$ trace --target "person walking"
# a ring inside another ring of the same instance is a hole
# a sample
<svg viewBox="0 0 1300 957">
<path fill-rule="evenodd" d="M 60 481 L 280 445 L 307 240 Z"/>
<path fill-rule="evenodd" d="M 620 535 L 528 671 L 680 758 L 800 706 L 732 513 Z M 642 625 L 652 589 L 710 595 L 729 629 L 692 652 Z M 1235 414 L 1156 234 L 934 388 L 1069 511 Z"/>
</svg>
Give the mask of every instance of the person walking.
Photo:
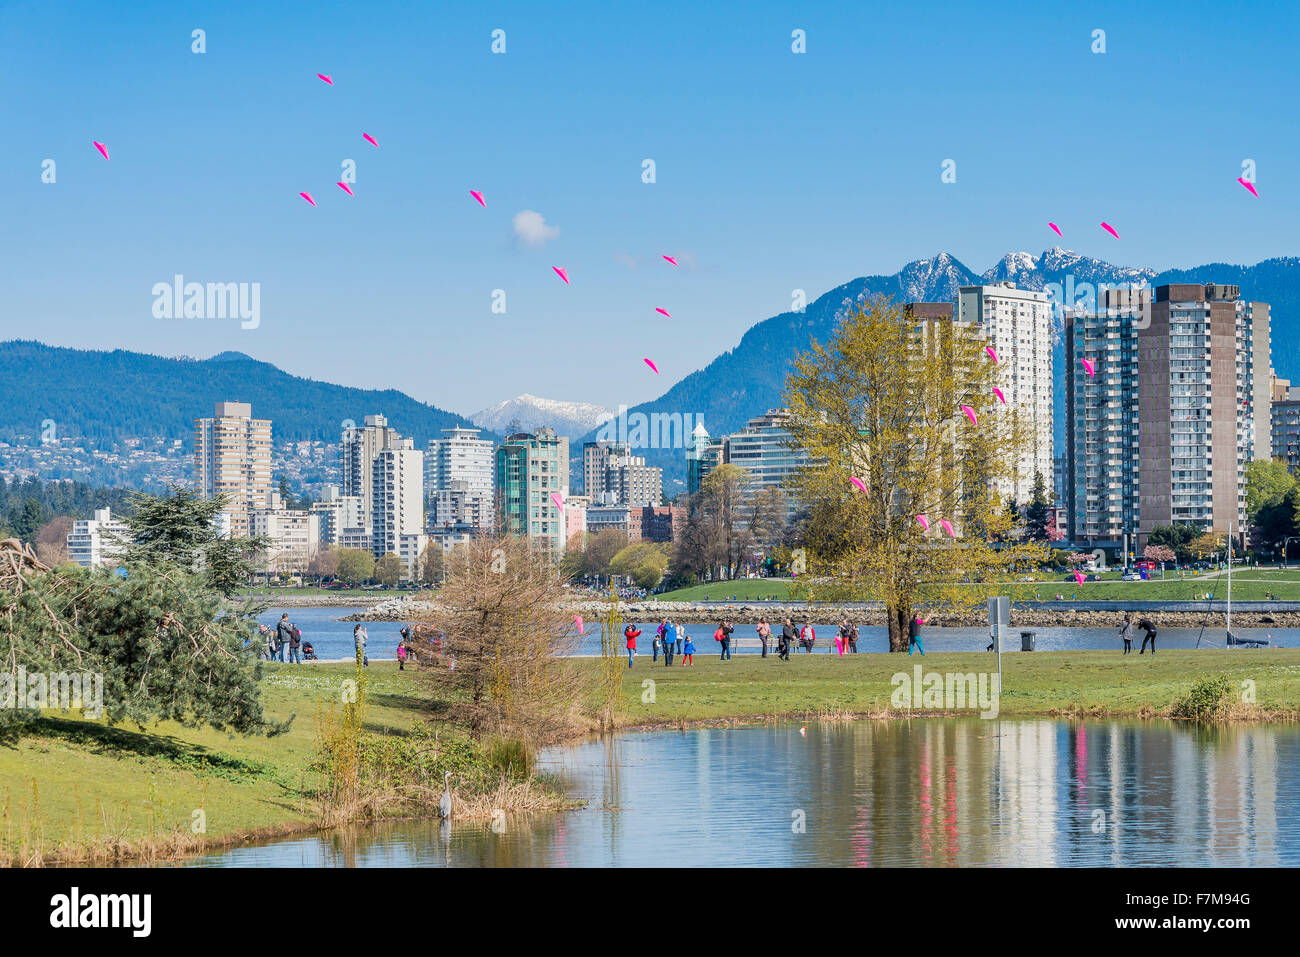
<svg viewBox="0 0 1300 957">
<path fill-rule="evenodd" d="M 667 619 L 663 619 L 657 627 L 655 637 L 653 643 L 653 651 L 652 664 L 657 662 L 659 654 L 662 648 L 662 644 L 667 624 Z"/>
<path fill-rule="evenodd" d="M 665 666 L 671 666 L 676 640 L 676 625 L 669 619 L 665 621 L 665 629 L 662 642 L 665 661 Z"/>
<path fill-rule="evenodd" d="M 624 633 L 628 658 L 628 667 L 632 669 L 637 649 L 636 639 L 642 632 L 633 625 L 629 623 L 625 628 Z"/>
<path fill-rule="evenodd" d="M 1145 632 L 1139 655 L 1144 654 L 1148 641 L 1150 642 L 1153 656 L 1156 654 L 1156 647 L 1155 640 L 1157 632 L 1157 628 L 1149 617 L 1144 617 L 1138 621 L 1137 626 Z"/>
<path fill-rule="evenodd" d="M 771 629 L 765 617 L 761 617 L 759 622 L 756 627 L 756 631 L 761 644 L 761 657 L 766 658 L 768 654 L 768 645 L 771 634 Z"/>
<path fill-rule="evenodd" d="M 1123 620 L 1119 634 L 1119 636 L 1123 643 L 1122 655 L 1128 655 L 1131 651 L 1134 628 L 1131 614 L 1126 613 Z"/>
<path fill-rule="evenodd" d="M 908 648 L 908 655 L 911 657 L 913 646 L 918 650 L 921 656 L 925 656 L 922 643 L 920 639 L 920 623 L 918 618 L 914 617 L 909 623 L 908 630 L 909 643 Z"/>
<path fill-rule="evenodd" d="M 286 611 L 282 616 L 276 627 L 275 650 L 278 655 L 281 662 L 285 661 L 286 648 L 291 640 L 294 626 L 289 621 L 288 613 Z"/>
<path fill-rule="evenodd" d="M 847 617 L 843 617 L 837 631 L 835 639 L 835 644 L 840 656 L 844 655 L 851 634 L 851 630 L 848 624 Z"/>
<path fill-rule="evenodd" d="M 682 663 L 684 665 L 694 666 L 694 662 L 693 658 L 696 650 L 692 640 L 683 630 L 684 640 L 684 657 Z"/>
<path fill-rule="evenodd" d="M 408 652 L 406 643 L 403 639 L 396 648 L 396 653 L 399 664 L 399 671 L 404 671 L 404 665 L 407 659 Z"/>
<path fill-rule="evenodd" d="M 848 640 L 851 653 L 858 654 L 858 646 L 859 630 L 856 623 L 851 623 L 849 636 Z"/>
<path fill-rule="evenodd" d="M 354 645 L 356 654 L 361 660 L 364 667 L 368 667 L 368 656 L 366 652 L 366 648 L 368 637 L 367 631 L 360 622 L 354 626 Z"/>
<path fill-rule="evenodd" d="M 294 663 L 301 664 L 301 631 L 296 625 L 292 628 L 289 646 L 289 662 Z"/>
<path fill-rule="evenodd" d="M 778 660 L 790 661 L 790 653 L 797 638 L 797 632 L 793 624 L 792 618 L 787 617 L 784 624 L 778 646 Z"/>
<path fill-rule="evenodd" d="M 734 630 L 726 618 L 720 624 L 715 632 L 715 639 L 719 641 L 721 647 L 720 656 L 720 660 L 730 660 L 731 656 L 730 648 L 731 636 Z"/>
</svg>

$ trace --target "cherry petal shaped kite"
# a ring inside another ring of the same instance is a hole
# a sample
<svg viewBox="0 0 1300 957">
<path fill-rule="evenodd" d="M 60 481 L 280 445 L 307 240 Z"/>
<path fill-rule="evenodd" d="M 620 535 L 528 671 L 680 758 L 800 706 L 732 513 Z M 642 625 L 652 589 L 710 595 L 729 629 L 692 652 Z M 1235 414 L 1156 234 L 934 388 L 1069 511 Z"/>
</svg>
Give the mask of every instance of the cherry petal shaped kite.
<svg viewBox="0 0 1300 957">
<path fill-rule="evenodd" d="M 952 526 L 948 520 L 944 519 L 939 522 L 940 526 L 944 529 L 951 538 L 955 538 L 955 533 Z"/>
<path fill-rule="evenodd" d="M 1061 230 L 1055 223 L 1049 222 L 1048 224 L 1051 229 L 1056 232 L 1057 236 L 1062 236 Z"/>
<path fill-rule="evenodd" d="M 986 346 L 985 350 L 989 355 L 995 365 L 999 364 L 998 356 L 993 346 Z"/>
<path fill-rule="evenodd" d="M 553 271 L 563 280 L 566 285 L 569 284 L 569 280 L 566 268 L 562 267 L 553 267 Z"/>
<path fill-rule="evenodd" d="M 656 306 L 655 311 L 661 314 L 666 317 L 671 318 L 671 315 L 664 309 Z"/>
<path fill-rule="evenodd" d="M 574 620 L 580 635 L 584 629 L 584 623 L 583 619 L 581 615 L 575 615 Z"/>
<path fill-rule="evenodd" d="M 865 493 L 867 489 L 862 479 L 851 475 L 850 481 L 856 488 Z"/>
<path fill-rule="evenodd" d="M 1081 359 L 1082 364 L 1089 377 L 1095 377 L 1095 368 L 1092 362 L 1086 359 Z"/>
<path fill-rule="evenodd" d="M 336 184 L 350 196 L 355 196 L 352 190 L 345 182 L 339 182 Z"/>
<path fill-rule="evenodd" d="M 317 77 L 329 85 L 334 85 L 331 77 L 323 74 L 317 73 Z"/>
<path fill-rule="evenodd" d="M 1253 195 L 1258 198 L 1258 194 L 1253 183 L 1244 179 L 1239 177 L 1237 181 Z"/>
<path fill-rule="evenodd" d="M 563 512 L 563 500 L 560 493 L 552 493 L 551 498 L 557 509 Z"/>
<path fill-rule="evenodd" d="M 928 531 L 929 527 L 928 517 L 924 514 L 916 514 L 916 520 L 921 526 L 924 531 Z"/>
<path fill-rule="evenodd" d="M 486 205 L 481 192 L 474 190 L 470 190 L 469 193 L 484 209 Z"/>
<path fill-rule="evenodd" d="M 380 146 L 375 139 L 370 134 L 362 132 L 363 138 L 367 141 L 373 146 L 377 148 Z"/>
<path fill-rule="evenodd" d="M 1000 389 L 1001 388 L 993 387 L 992 391 L 999 400 L 1005 405 L 1007 404 L 1004 395 Z"/>
<path fill-rule="evenodd" d="M 666 261 L 674 266 L 678 265 L 677 259 L 671 256 L 665 255 L 662 258 Z"/>
<path fill-rule="evenodd" d="M 656 364 L 649 358 L 645 358 L 643 361 L 657 374 L 660 374 L 660 370 L 658 369 Z"/>
<path fill-rule="evenodd" d="M 1118 240 L 1120 238 L 1114 227 L 1103 221 L 1100 226 Z"/>
<path fill-rule="evenodd" d="M 314 207 L 318 206 L 309 193 L 305 192 L 301 192 L 298 194 Z"/>
<path fill-rule="evenodd" d="M 96 141 L 92 141 L 97 150 L 101 153 L 105 160 L 109 160 L 109 154 L 106 146 L 102 143 Z"/>
<path fill-rule="evenodd" d="M 976 413 L 970 406 L 962 405 L 961 408 L 963 412 L 970 420 L 973 424 L 978 425 L 978 419 Z"/>
</svg>

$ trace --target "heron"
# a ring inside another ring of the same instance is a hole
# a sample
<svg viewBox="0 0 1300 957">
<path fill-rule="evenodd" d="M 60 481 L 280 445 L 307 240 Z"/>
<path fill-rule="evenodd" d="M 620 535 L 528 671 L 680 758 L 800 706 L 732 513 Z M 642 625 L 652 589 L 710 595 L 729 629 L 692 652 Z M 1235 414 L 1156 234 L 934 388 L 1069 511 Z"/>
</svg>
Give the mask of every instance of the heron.
<svg viewBox="0 0 1300 957">
<path fill-rule="evenodd" d="M 444 792 L 439 803 L 440 817 L 447 820 L 451 815 L 452 801 L 449 787 L 450 771 L 446 771 L 444 777 Z"/>
</svg>

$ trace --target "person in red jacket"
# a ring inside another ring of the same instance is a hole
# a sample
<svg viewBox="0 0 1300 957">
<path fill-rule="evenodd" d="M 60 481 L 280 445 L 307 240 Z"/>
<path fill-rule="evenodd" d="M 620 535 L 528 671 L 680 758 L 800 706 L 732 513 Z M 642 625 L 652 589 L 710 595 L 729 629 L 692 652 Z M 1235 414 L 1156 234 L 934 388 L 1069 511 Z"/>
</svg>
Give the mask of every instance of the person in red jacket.
<svg viewBox="0 0 1300 957">
<path fill-rule="evenodd" d="M 636 639 L 642 632 L 632 624 L 628 624 L 624 631 L 628 656 L 628 667 L 632 669 L 637 646 L 636 645 Z"/>
</svg>

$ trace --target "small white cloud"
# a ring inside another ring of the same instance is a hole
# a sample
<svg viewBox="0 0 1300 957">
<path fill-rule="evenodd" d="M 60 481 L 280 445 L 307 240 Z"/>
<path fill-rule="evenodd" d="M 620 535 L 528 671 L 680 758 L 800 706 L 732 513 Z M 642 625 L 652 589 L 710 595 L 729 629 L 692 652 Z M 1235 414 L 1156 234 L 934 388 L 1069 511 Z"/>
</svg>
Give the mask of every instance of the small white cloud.
<svg viewBox="0 0 1300 957">
<path fill-rule="evenodd" d="M 619 252 L 614 255 L 614 260 L 630 269 L 636 269 L 638 264 L 637 259 L 625 252 Z"/>
<path fill-rule="evenodd" d="M 542 214 L 532 210 L 526 209 L 517 213 L 513 218 L 513 228 L 518 239 L 527 246 L 541 246 L 547 241 L 558 237 L 560 230 L 547 224 Z"/>
</svg>

